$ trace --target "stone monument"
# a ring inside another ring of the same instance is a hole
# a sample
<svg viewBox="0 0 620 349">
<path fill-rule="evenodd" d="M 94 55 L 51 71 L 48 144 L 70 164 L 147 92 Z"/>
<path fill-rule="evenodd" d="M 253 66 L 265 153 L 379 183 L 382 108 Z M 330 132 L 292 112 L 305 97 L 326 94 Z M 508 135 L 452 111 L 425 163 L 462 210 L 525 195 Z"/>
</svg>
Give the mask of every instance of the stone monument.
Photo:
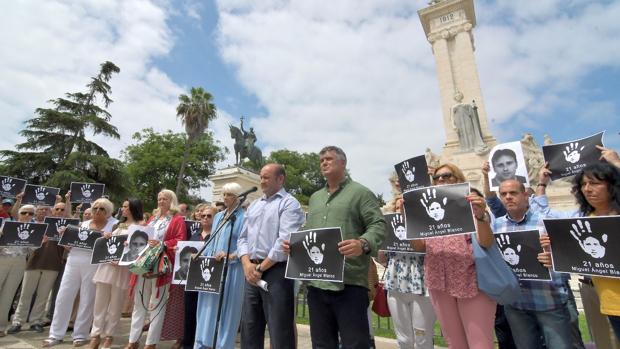
<svg viewBox="0 0 620 349">
<path fill-rule="evenodd" d="M 476 24 L 476 18 L 473 0 L 434 0 L 429 2 L 429 6 L 417 11 L 426 36 L 431 45 L 436 64 L 446 141 L 440 156 L 433 153 L 430 149 L 426 150 L 427 162 L 432 166 L 442 162 L 450 162 L 462 169 L 467 180 L 475 187 L 482 189 L 481 164 L 488 159 L 488 152 L 497 142 L 490 131 L 474 55 L 474 37 L 472 31 Z M 528 169 L 528 175 L 533 186 L 537 184 L 538 171 L 544 164 L 542 150 L 531 134 L 524 134 L 521 142 Z M 574 207 L 574 201 L 570 193 L 570 187 L 566 181 L 555 181 L 548 189 L 548 196 L 555 209 L 568 209 Z M 551 141 L 546 136 L 545 143 Z"/>
<path fill-rule="evenodd" d="M 475 187 L 482 189 L 482 181 L 481 164 L 488 159 L 488 151 L 498 143 L 490 132 L 474 55 L 474 39 L 472 31 L 476 24 L 475 10 L 473 0 L 431 0 L 428 7 L 418 10 L 419 17 L 435 58 L 440 91 L 441 103 L 446 139 L 442 153 L 439 157 L 427 148 L 426 153 L 427 163 L 432 166 L 441 163 L 450 162 L 462 169 L 467 180 Z M 544 164 L 542 149 L 535 141 L 531 134 L 526 133 L 520 141 L 522 146 L 531 185 L 535 187 L 538 182 L 538 172 Z M 576 208 L 574 199 L 570 192 L 570 183 L 566 180 L 559 180 L 551 183 L 547 189 L 547 195 L 552 208 L 562 210 L 567 210 Z M 546 145 L 553 143 L 546 134 L 544 141 Z M 581 307 L 581 300 L 576 291 L 578 307 Z M 575 291 L 577 282 L 573 279 L 572 287 Z"/>
</svg>

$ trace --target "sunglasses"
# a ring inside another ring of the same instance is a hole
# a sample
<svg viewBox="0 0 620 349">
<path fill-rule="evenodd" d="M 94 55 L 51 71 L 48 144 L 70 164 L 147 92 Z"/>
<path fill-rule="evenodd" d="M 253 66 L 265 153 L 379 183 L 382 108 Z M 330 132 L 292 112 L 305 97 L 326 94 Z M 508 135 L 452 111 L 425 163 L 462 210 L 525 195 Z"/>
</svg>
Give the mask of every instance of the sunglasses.
<svg viewBox="0 0 620 349">
<path fill-rule="evenodd" d="M 34 212 L 26 211 L 24 212 L 20 212 L 20 215 L 29 215 L 33 216 L 34 214 Z"/>
<path fill-rule="evenodd" d="M 199 216 L 202 218 L 211 218 L 214 216 L 211 214 L 205 214 L 203 215 Z"/>
<path fill-rule="evenodd" d="M 65 211 L 65 208 L 54 208 L 55 211 Z"/>
<path fill-rule="evenodd" d="M 446 180 L 453 177 L 454 175 L 451 173 L 443 173 L 441 174 L 440 174 L 432 176 L 433 180 L 439 180 L 440 178 L 444 180 Z"/>
</svg>

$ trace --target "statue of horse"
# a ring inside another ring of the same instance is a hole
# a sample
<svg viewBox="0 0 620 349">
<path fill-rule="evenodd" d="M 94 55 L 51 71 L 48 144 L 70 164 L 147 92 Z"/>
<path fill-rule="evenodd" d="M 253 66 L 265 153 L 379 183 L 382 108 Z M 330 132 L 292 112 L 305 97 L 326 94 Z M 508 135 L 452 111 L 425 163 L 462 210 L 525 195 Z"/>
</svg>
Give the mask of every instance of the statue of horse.
<svg viewBox="0 0 620 349">
<path fill-rule="evenodd" d="M 234 147 L 235 154 L 236 160 L 235 165 L 239 165 L 242 160 L 246 157 L 245 144 L 245 140 L 243 135 L 239 128 L 232 125 L 229 125 L 230 130 L 231 138 L 235 140 Z"/>
<path fill-rule="evenodd" d="M 230 132 L 231 138 L 235 140 L 234 146 L 236 161 L 236 165 L 240 165 L 243 159 L 247 158 L 259 166 L 261 166 L 263 161 L 262 157 L 262 153 L 260 149 L 253 145 L 249 150 L 246 145 L 246 141 L 244 135 L 240 129 L 232 125 L 229 125 Z"/>
</svg>

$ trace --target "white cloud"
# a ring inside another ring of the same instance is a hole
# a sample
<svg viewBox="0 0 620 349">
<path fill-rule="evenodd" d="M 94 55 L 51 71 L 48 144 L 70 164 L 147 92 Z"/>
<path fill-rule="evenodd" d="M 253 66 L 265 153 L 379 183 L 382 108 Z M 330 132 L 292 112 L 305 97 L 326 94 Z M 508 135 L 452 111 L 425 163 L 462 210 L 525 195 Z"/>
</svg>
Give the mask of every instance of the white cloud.
<svg viewBox="0 0 620 349">
<path fill-rule="evenodd" d="M 11 116 L 6 124 L 13 131 L 22 128 L 21 122 L 33 116 L 34 108 L 47 106 L 44 101 L 63 96 L 65 92 L 83 91 L 91 76 L 96 74 L 101 63 L 109 59 L 121 68 L 121 73 L 113 76 L 111 81 L 113 104 L 109 107 L 113 117 L 111 122 L 118 127 L 122 137 L 120 143 L 96 137 L 113 155 L 117 156 L 122 148 L 128 144 L 132 133 L 146 127 L 153 127 L 157 129 L 180 128 L 175 119 L 176 96 L 184 91 L 150 63 L 154 57 L 167 54 L 173 48 L 173 40 L 166 23 L 167 15 L 161 8 L 147 1 L 63 2 L 48 1 L 44 2 L 8 2 L 0 16 L 0 41 L 4 45 L 0 57 L 0 75 L 4 76 L 0 84 L 0 113 Z M 23 140 L 12 132 L 7 132 L 0 142 L 0 148 L 10 148 Z"/>
<path fill-rule="evenodd" d="M 422 153 L 428 145 L 439 153 L 444 139 L 434 62 L 430 47 L 424 36 L 416 11 L 426 5 L 426 1 L 339 1 L 327 6 L 321 3 L 297 0 L 249 1 L 221 0 L 218 4 L 220 18 L 218 39 L 222 58 L 236 68 L 240 82 L 256 96 L 268 112 L 268 116 L 252 121 L 267 150 L 286 148 L 304 151 L 317 151 L 325 144 L 341 145 L 349 155 L 353 177 L 377 192 L 390 193 L 386 178 L 395 162 Z M 520 138 L 520 135 L 502 131 L 507 122 L 518 120 L 522 132 L 534 128 L 545 129 L 540 119 L 579 94 L 579 81 L 593 70 L 602 67 L 617 67 L 620 61 L 620 22 L 615 20 L 620 14 L 620 3 L 592 3 L 580 0 L 568 2 L 556 0 L 537 2 L 477 2 L 478 26 L 474 31 L 483 94 L 494 131 L 501 136 Z"/>
</svg>

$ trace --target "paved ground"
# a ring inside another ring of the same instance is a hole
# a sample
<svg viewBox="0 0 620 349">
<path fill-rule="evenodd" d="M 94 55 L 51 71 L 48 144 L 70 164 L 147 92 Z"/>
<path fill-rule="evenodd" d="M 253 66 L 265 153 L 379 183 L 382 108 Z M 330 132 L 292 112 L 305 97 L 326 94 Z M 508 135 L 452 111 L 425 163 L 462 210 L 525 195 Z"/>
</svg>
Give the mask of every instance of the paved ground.
<svg viewBox="0 0 620 349">
<path fill-rule="evenodd" d="M 0 348 L 5 349 L 24 349 L 41 348 L 41 342 L 48 336 L 47 327 L 45 332 L 40 334 L 29 330 L 24 330 L 15 335 L 9 335 L 0 339 Z M 308 325 L 298 325 L 298 349 L 311 349 L 309 329 Z M 127 342 L 130 322 L 128 318 L 121 319 L 121 327 L 120 332 L 126 334 L 117 338 L 113 347 L 115 349 L 122 349 Z M 398 349 L 395 339 L 390 339 L 377 337 L 376 342 L 377 349 Z M 60 349 L 73 348 L 70 333 L 65 338 L 66 343 L 53 347 Z M 157 348 L 170 348 L 174 342 L 162 342 Z M 266 341 L 266 348 L 268 348 L 268 338 Z M 30 328 L 27 325 L 22 328 Z M 240 348 L 237 344 L 236 348 Z M 87 346 L 82 348 L 89 348 Z"/>
</svg>

